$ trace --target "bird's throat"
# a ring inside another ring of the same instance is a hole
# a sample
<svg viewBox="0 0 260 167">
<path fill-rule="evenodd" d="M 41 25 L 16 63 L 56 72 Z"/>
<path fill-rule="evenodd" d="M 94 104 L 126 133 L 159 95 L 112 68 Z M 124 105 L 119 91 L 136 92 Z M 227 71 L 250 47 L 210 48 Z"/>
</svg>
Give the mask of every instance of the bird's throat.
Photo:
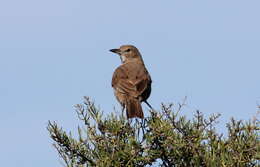
<svg viewBox="0 0 260 167">
<path fill-rule="evenodd" d="M 126 61 L 126 57 L 122 55 L 120 57 L 122 63 L 125 63 Z"/>
</svg>

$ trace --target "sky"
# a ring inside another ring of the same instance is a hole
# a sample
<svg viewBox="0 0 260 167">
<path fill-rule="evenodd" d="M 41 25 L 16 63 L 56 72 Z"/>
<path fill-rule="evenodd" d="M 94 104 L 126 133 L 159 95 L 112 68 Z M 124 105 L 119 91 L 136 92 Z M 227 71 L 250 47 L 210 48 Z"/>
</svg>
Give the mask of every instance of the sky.
<svg viewBox="0 0 260 167">
<path fill-rule="evenodd" d="M 149 101 L 155 109 L 160 109 L 161 102 L 178 104 L 187 96 L 187 105 L 182 114 L 191 117 L 197 109 L 207 116 L 214 113 L 218 113 L 222 115 L 217 126 L 220 133 L 226 133 L 225 125 L 232 118 L 247 120 L 253 117 L 257 111 L 257 105 L 260 101 L 260 65 L 260 24 L 259 20 L 260 12 L 260 1 L 256 0 L 180 1 L 167 0 L 163 1 L 145 0 L 141 1 L 135 0 L 130 1 L 112 0 L 108 1 L 68 0 L 9 0 L 0 2 L 0 128 L 0 152 L 1 166 L 16 167 L 31 167 L 62 166 L 58 155 L 52 146 L 52 142 L 46 129 L 48 120 L 56 121 L 67 131 L 75 131 L 79 123 L 73 105 L 83 102 L 83 96 L 90 96 L 101 109 L 107 114 L 113 112 L 113 108 L 121 109 L 114 97 L 111 85 L 111 77 L 116 67 L 120 65 L 120 58 L 108 51 L 124 44 L 131 44 L 136 46 L 141 52 L 147 68 L 153 78 L 152 91 Z M 148 115 L 148 107 L 144 105 L 145 115 Z"/>
</svg>

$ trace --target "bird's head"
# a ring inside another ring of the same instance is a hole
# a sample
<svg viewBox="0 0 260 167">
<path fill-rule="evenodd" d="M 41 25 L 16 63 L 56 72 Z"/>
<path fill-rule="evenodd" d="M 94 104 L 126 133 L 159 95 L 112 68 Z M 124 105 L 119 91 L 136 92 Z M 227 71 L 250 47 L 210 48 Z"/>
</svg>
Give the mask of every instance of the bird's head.
<svg viewBox="0 0 260 167">
<path fill-rule="evenodd" d="M 111 49 L 110 51 L 115 53 L 119 55 L 122 62 L 123 63 L 125 63 L 131 61 L 137 60 L 141 60 L 142 63 L 142 58 L 140 53 L 136 47 L 132 45 L 123 45 L 118 49 Z"/>
</svg>

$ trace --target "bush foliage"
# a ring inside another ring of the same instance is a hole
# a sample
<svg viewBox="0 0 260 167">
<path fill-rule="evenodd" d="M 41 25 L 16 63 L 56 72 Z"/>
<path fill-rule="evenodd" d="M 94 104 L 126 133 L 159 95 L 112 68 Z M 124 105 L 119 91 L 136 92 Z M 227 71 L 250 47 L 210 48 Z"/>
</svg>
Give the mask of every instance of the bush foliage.
<svg viewBox="0 0 260 167">
<path fill-rule="evenodd" d="M 117 167 L 136 166 L 154 166 L 177 167 L 242 167 L 260 166 L 260 161 L 259 120 L 255 119 L 252 121 L 239 121 L 232 119 L 227 125 L 228 134 L 224 136 L 217 133 L 215 128 L 219 114 L 210 116 L 209 118 L 205 118 L 203 114 L 197 111 L 191 120 L 186 119 L 185 116 L 181 116 L 180 112 L 184 104 L 172 105 L 161 104 L 161 111 L 151 111 L 151 114 L 143 120 L 138 119 L 128 120 L 120 114 L 116 115 L 112 112 L 109 116 L 104 117 L 100 109 L 86 96 L 83 104 L 76 105 L 76 109 L 78 117 L 84 123 L 84 127 L 78 127 L 78 139 L 73 138 L 71 133 L 67 133 L 55 122 L 49 122 L 47 128 L 54 143 L 54 146 L 63 160 L 66 167 L 86 167 L 93 166 L 106 167 L 113 166 Z"/>
</svg>

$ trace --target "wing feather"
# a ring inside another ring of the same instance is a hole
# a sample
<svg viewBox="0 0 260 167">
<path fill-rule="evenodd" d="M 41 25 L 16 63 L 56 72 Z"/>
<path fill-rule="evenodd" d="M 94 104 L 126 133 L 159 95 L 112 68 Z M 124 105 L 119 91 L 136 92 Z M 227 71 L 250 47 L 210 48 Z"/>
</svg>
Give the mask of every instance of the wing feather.
<svg viewBox="0 0 260 167">
<path fill-rule="evenodd" d="M 149 74 L 142 64 L 130 63 L 126 64 L 124 64 L 118 67 L 115 71 L 112 78 L 112 86 L 115 90 L 120 92 L 120 93 L 128 95 L 134 97 L 138 98 L 137 97 L 142 95 L 143 93 L 151 83 L 151 79 Z M 133 69 L 134 67 L 134 71 Z"/>
</svg>

